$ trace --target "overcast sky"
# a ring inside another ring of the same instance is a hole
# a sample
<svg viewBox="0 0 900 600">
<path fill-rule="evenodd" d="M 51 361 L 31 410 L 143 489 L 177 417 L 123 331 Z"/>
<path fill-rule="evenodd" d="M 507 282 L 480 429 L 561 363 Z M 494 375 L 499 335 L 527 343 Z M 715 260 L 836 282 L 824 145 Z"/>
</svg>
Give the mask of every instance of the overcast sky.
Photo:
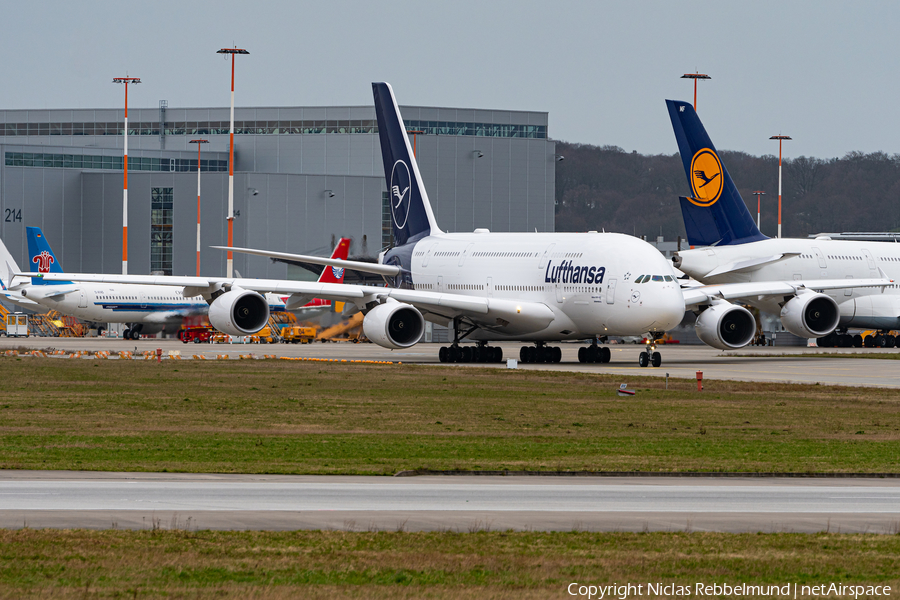
<svg viewBox="0 0 900 600">
<path fill-rule="evenodd" d="M 681 74 L 698 71 L 713 78 L 699 83 L 698 111 L 718 148 L 757 154 L 778 154 L 770 135 L 784 133 L 795 139 L 785 145 L 785 156 L 837 157 L 851 151 L 900 153 L 900 1 L 671 1 L 574 2 L 465 0 L 441 1 L 243 1 L 227 0 L 44 2 L 1 1 L 4 24 L 0 108 L 103 108 L 123 105 L 123 89 L 110 83 L 113 76 L 138 76 L 144 81 L 129 94 L 130 107 L 156 107 L 162 98 L 172 107 L 229 105 L 229 63 L 214 51 L 233 44 L 250 50 L 251 55 L 238 57 L 236 95 L 237 106 L 371 105 L 371 81 L 390 81 L 400 104 L 548 111 L 550 137 L 571 142 L 616 146 L 648 154 L 677 152 L 664 102 L 666 98 L 691 100 L 693 87 Z"/>
</svg>

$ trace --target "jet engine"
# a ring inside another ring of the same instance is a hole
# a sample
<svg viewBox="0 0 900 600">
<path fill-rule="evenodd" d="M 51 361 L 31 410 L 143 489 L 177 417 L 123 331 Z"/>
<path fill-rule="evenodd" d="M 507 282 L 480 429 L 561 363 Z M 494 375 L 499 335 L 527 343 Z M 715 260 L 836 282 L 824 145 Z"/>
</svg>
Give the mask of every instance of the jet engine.
<svg viewBox="0 0 900 600">
<path fill-rule="evenodd" d="M 208 316 L 210 324 L 221 332 L 237 336 L 254 334 L 260 330 L 267 324 L 269 317 L 269 307 L 265 298 L 258 293 L 232 286 L 232 290 L 217 297 L 209 307 Z"/>
<path fill-rule="evenodd" d="M 419 342 L 425 332 L 425 322 L 423 316 L 414 306 L 394 301 L 378 305 L 367 313 L 363 322 L 363 330 L 368 339 L 381 346 L 389 349 L 408 348 Z"/>
<path fill-rule="evenodd" d="M 784 304 L 781 313 L 781 321 L 785 329 L 798 336 L 804 338 L 822 337 L 830 333 L 838 326 L 840 318 L 840 310 L 834 299 L 822 293 L 807 292 L 799 294 Z"/>
<path fill-rule="evenodd" d="M 724 350 L 740 348 L 750 343 L 756 332 L 756 321 L 750 311 L 743 307 L 719 300 L 698 315 L 695 325 L 695 330 L 699 338 L 708 345 L 718 349 Z"/>
</svg>

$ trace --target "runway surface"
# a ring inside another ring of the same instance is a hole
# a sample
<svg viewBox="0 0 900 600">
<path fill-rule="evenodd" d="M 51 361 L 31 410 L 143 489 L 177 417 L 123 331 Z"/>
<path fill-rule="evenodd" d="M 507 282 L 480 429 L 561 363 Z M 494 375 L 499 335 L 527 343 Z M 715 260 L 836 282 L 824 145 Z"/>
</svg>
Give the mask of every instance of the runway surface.
<svg viewBox="0 0 900 600">
<path fill-rule="evenodd" d="M 608 530 L 830 531 L 896 533 L 900 527 L 900 479 L 677 478 L 571 477 L 367 477 L 161 474 L 0 471 L 0 527 L 124 528 L 179 527 L 210 529 L 387 529 L 472 531 L 482 529 L 549 530 Z"/>
</svg>

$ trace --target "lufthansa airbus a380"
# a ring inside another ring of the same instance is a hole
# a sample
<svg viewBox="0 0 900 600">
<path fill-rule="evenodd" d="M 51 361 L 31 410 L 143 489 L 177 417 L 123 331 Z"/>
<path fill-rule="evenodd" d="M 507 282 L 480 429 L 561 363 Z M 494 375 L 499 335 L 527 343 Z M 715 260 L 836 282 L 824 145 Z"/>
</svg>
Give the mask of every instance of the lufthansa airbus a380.
<svg viewBox="0 0 900 600">
<path fill-rule="evenodd" d="M 348 303 L 345 314 L 362 310 L 364 332 L 371 341 L 390 349 L 408 348 L 422 340 L 426 320 L 452 327 L 453 343 L 438 352 L 443 362 L 496 362 L 502 360 L 501 350 L 488 344 L 497 341 L 525 341 L 518 357 L 525 362 L 559 362 L 561 350 L 546 343 L 565 340 L 594 340 L 578 353 L 581 362 L 609 362 L 609 350 L 596 345 L 596 336 L 649 334 L 656 339 L 683 320 L 686 299 L 668 263 L 654 247 L 635 237 L 612 233 L 492 233 L 482 228 L 470 233 L 445 233 L 438 227 L 391 87 L 386 83 L 374 83 L 373 90 L 387 187 L 391 195 L 392 225 L 396 246 L 381 254 L 378 264 L 320 258 L 261 250 L 232 248 L 238 252 L 340 267 L 382 275 L 389 287 L 346 285 L 275 280 L 85 274 L 65 276 L 71 280 L 142 283 L 185 286 L 184 295 L 202 294 L 210 304 L 209 320 L 217 329 L 237 336 L 261 330 L 268 318 L 268 306 L 260 292 L 291 294 L 291 303 L 302 303 L 315 296 Z M 730 291 L 726 285 L 709 292 L 691 292 L 691 302 L 712 302 Z M 714 335 L 728 335 L 732 323 L 720 311 L 712 310 Z M 741 288 L 742 293 L 784 293 L 784 282 Z M 661 365 L 660 352 L 643 350 L 639 355 L 639 365 Z M 475 346 L 459 344 L 464 340 L 475 341 Z"/>
<path fill-rule="evenodd" d="M 900 244 L 833 240 L 829 238 L 805 239 L 770 239 L 760 232 L 692 106 L 686 102 L 667 100 L 667 106 L 693 197 L 680 198 L 687 238 L 693 249 L 676 252 L 673 261 L 676 267 L 704 284 L 754 284 L 779 281 L 805 280 L 815 287 L 815 279 L 860 281 L 882 277 L 896 279 L 900 272 Z M 887 286 L 857 286 L 840 289 L 826 287 L 816 294 L 744 296 L 746 302 L 764 311 L 779 315 L 786 330 L 805 338 L 817 338 L 820 346 L 863 346 L 862 337 L 847 334 L 848 327 L 879 330 L 865 342 L 874 346 L 894 346 L 896 341 L 889 331 L 900 328 L 900 287 L 891 281 Z"/>
</svg>

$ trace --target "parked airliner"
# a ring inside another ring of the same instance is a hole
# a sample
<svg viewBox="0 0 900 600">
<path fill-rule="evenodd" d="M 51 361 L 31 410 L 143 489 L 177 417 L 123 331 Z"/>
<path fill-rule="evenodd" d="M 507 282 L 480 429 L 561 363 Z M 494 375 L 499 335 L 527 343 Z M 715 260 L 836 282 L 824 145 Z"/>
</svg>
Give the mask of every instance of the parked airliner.
<svg viewBox="0 0 900 600">
<path fill-rule="evenodd" d="M 260 250 L 233 248 L 240 252 L 334 266 L 383 275 L 389 287 L 328 284 L 273 280 L 85 274 L 65 276 L 74 280 L 184 285 L 186 295 L 201 294 L 210 301 L 209 319 L 212 325 L 226 333 L 241 335 L 258 331 L 268 320 L 268 307 L 260 292 L 290 293 L 299 303 L 316 296 L 346 302 L 345 314 L 362 310 L 364 332 L 371 341 L 390 349 L 408 348 L 422 340 L 426 320 L 451 327 L 454 342 L 438 352 L 442 362 L 495 362 L 503 359 L 501 350 L 488 344 L 493 341 L 520 341 L 530 343 L 522 347 L 518 357 L 525 362 L 559 362 L 561 350 L 546 343 L 564 340 L 593 340 L 578 353 L 581 362 L 609 362 L 609 349 L 596 346 L 597 336 L 649 334 L 656 339 L 682 321 L 686 302 L 711 304 L 734 293 L 794 293 L 803 288 L 803 282 L 780 282 L 736 288 L 721 285 L 709 291 L 682 291 L 669 264 L 655 248 L 636 237 L 613 233 L 494 233 L 482 228 L 470 233 L 445 233 L 438 227 L 391 87 L 386 83 L 374 83 L 373 88 L 386 183 L 391 199 L 392 229 L 396 246 L 380 254 L 378 264 L 327 259 Z M 731 312 L 711 307 L 708 322 L 713 338 L 732 336 Z M 639 365 L 662 364 L 658 350 L 640 352 Z M 474 340 L 475 346 L 460 344 L 463 340 Z"/>
<path fill-rule="evenodd" d="M 694 249 L 678 251 L 673 258 L 674 266 L 699 281 L 708 284 L 825 279 L 868 279 L 886 276 L 891 279 L 900 279 L 900 244 L 833 240 L 827 237 L 812 239 L 770 239 L 760 232 L 691 104 L 667 99 L 667 105 L 692 195 L 680 199 L 688 241 Z M 900 285 L 891 282 L 888 286 L 850 288 L 828 291 L 809 301 L 819 316 L 805 324 L 798 320 L 802 308 L 780 297 L 747 298 L 748 303 L 764 311 L 780 315 L 785 329 L 801 337 L 818 338 L 821 346 L 862 346 L 862 337 L 847 334 L 847 328 L 876 329 L 880 334 L 868 338 L 869 345 L 894 347 L 895 341 L 888 331 L 900 328 Z"/>
<path fill-rule="evenodd" d="M 38 306 L 95 323 L 124 323 L 128 326 L 123 333 L 123 338 L 137 340 L 142 334 L 159 332 L 165 325 L 180 325 L 184 317 L 206 314 L 210 305 L 199 293 L 186 298 L 183 286 L 164 286 L 128 283 L 94 283 L 66 281 L 55 281 L 35 276 L 29 284 L 19 284 L 6 291 L 5 295 L 19 304 L 33 309 Z M 38 272 L 65 275 L 58 260 L 40 228 L 27 226 L 26 232 L 31 262 L 38 267 Z M 300 305 L 285 302 L 286 297 L 267 293 L 266 299 L 272 311 L 290 311 L 308 315 L 327 310 L 331 307 L 318 297 Z M 319 278 L 319 282 L 342 283 L 343 271 L 337 267 L 326 267 Z M 331 258 L 347 258 L 350 242 L 349 238 L 340 238 Z M 18 272 L 18 267 L 1 240 L 2 256 L 11 272 Z"/>
</svg>

